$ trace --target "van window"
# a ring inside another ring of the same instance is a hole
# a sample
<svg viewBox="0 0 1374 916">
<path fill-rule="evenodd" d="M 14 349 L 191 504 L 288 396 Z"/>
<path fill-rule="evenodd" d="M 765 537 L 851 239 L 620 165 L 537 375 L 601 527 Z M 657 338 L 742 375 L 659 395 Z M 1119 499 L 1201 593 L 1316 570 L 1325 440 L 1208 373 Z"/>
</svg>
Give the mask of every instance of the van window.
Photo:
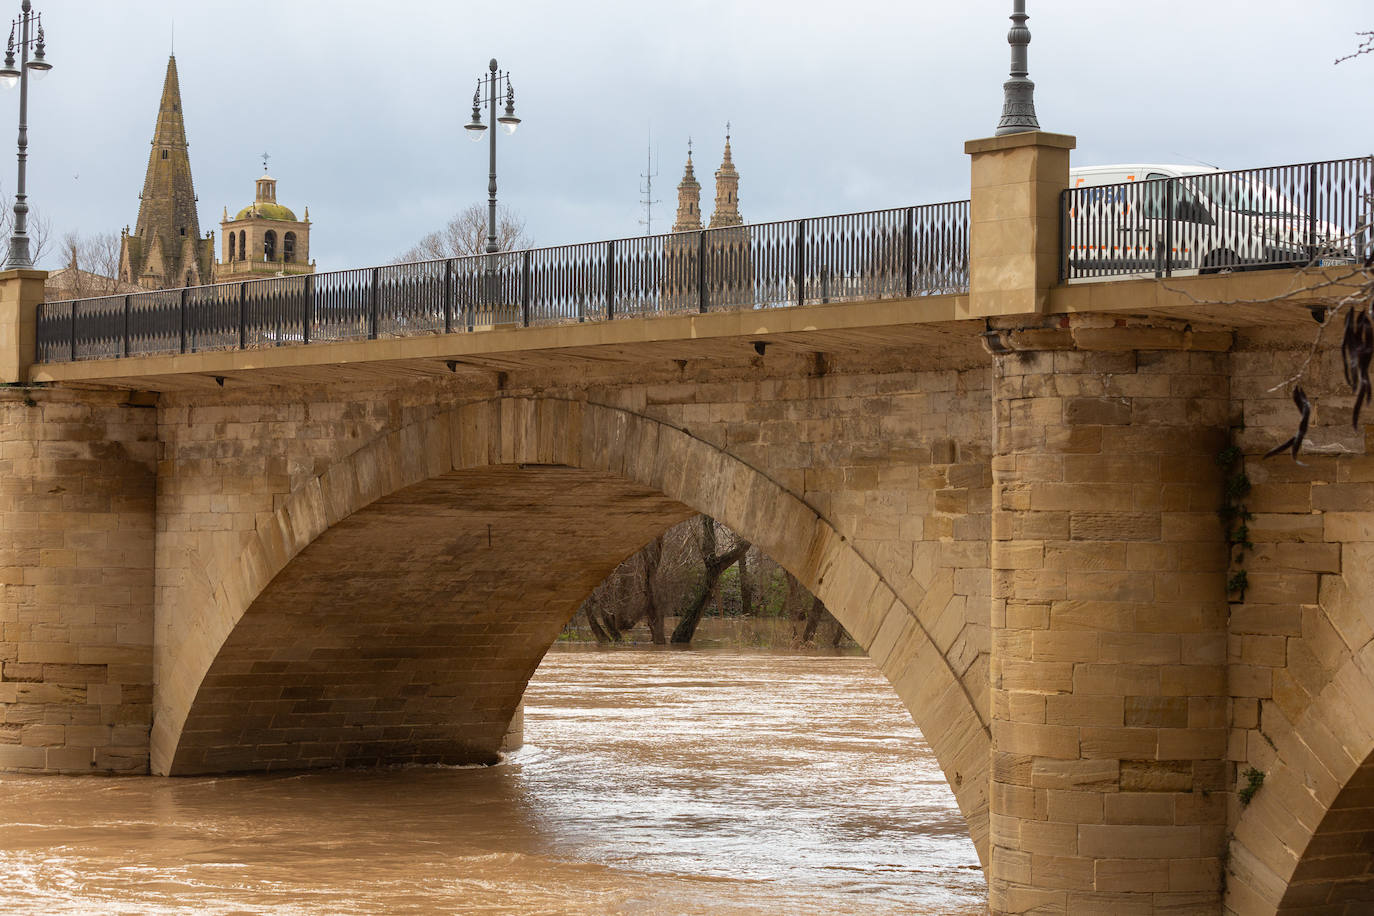
<svg viewBox="0 0 1374 916">
<path fill-rule="evenodd" d="M 1165 187 L 1165 182 L 1149 180 L 1142 188 L 1140 192 L 1140 212 L 1142 217 L 1146 219 L 1159 219 L 1164 217 Z M 1152 174 L 1149 179 L 1160 177 Z"/>
<path fill-rule="evenodd" d="M 1294 204 L 1273 188 L 1261 182 L 1228 175 L 1208 178 L 1200 184 L 1200 189 L 1219 207 L 1250 216 L 1285 216 L 1290 217 L 1303 215 Z"/>
<path fill-rule="evenodd" d="M 1175 221 L 1192 222 L 1210 225 L 1214 223 L 1206 208 L 1184 182 L 1175 180 L 1171 191 L 1166 191 L 1166 176 L 1157 172 L 1148 173 L 1147 183 L 1142 190 L 1140 206 L 1140 213 L 1144 219 L 1161 219 L 1165 217 L 1166 194 L 1172 193 L 1173 212 L 1172 217 Z"/>
</svg>

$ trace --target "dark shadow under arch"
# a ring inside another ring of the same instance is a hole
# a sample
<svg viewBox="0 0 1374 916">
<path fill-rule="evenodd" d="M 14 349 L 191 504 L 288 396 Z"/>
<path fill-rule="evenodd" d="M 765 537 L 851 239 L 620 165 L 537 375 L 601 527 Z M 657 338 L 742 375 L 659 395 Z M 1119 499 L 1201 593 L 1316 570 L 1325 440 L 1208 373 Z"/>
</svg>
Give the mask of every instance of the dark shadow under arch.
<svg viewBox="0 0 1374 916">
<path fill-rule="evenodd" d="M 549 646 L 585 597 L 622 559 L 692 512 L 680 504 L 607 474 L 564 467 L 494 466 L 444 474 L 375 501 L 324 532 L 277 575 L 240 619 L 206 674 L 173 761 L 173 774 L 338 766 L 492 763 L 528 680 Z"/>
</svg>

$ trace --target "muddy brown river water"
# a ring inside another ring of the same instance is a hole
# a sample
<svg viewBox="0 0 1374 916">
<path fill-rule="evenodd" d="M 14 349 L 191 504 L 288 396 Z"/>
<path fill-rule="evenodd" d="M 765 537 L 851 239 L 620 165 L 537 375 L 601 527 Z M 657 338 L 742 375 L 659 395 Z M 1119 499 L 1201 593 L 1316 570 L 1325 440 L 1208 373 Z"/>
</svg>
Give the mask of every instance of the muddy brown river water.
<svg viewBox="0 0 1374 916">
<path fill-rule="evenodd" d="M 982 913 L 987 893 L 974 850 L 935 760 L 889 685 L 863 658 L 623 650 L 550 652 L 526 694 L 526 747 L 491 768 L 425 768 L 181 779 L 0 777 L 0 913 L 294 914 L 455 913 L 493 914 Z"/>
</svg>

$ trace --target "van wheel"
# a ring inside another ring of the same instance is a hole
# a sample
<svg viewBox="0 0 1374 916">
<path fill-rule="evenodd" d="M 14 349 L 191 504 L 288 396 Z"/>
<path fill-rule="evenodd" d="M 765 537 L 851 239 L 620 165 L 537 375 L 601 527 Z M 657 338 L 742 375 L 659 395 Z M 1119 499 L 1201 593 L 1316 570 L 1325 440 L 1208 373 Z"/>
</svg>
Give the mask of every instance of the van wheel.
<svg viewBox="0 0 1374 916">
<path fill-rule="evenodd" d="M 1222 249 L 1210 253 L 1205 257 L 1199 270 L 1199 274 L 1213 274 L 1221 272 L 1238 270 L 1240 266 L 1239 259 L 1233 251 L 1226 249 Z"/>
</svg>

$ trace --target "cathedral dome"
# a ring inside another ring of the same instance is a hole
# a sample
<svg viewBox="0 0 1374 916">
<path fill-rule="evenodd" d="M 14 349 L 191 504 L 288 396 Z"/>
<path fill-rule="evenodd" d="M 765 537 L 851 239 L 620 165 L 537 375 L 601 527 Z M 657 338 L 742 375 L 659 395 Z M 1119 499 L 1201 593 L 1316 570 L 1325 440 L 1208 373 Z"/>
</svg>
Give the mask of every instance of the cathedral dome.
<svg viewBox="0 0 1374 916">
<path fill-rule="evenodd" d="M 266 219 L 297 222 L 297 218 L 293 211 L 285 206 L 274 202 L 258 201 L 239 211 L 236 216 L 236 220 L 251 218 L 262 218 Z"/>
</svg>

